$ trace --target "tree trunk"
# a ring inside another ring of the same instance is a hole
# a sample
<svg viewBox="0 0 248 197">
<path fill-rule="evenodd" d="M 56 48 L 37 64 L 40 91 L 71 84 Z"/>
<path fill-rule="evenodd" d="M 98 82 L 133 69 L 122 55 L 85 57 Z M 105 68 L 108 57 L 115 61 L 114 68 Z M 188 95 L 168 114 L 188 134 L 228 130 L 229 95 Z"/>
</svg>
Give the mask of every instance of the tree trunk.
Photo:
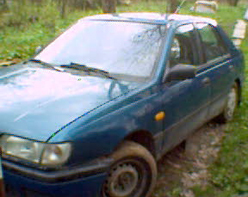
<svg viewBox="0 0 248 197">
<path fill-rule="evenodd" d="M 116 11 L 116 0 L 102 0 L 102 8 L 104 13 L 115 13 Z"/>
<path fill-rule="evenodd" d="M 234 5 L 235 6 L 237 6 L 239 2 L 239 0 L 235 0 Z"/>
<path fill-rule="evenodd" d="M 7 0 L 2 0 L 2 2 L 0 4 L 2 6 L 2 10 L 8 10 L 8 7 Z"/>
<path fill-rule="evenodd" d="M 237 6 L 239 2 L 239 0 L 230 0 L 228 1 L 231 6 Z"/>
<path fill-rule="evenodd" d="M 170 0 L 170 4 L 169 9 L 170 7 L 169 11 L 170 13 L 174 13 L 177 9 L 178 4 L 178 0 Z"/>
<path fill-rule="evenodd" d="M 66 18 L 66 14 L 67 0 L 59 0 L 59 4 L 60 14 L 61 18 L 64 18 L 62 19 Z"/>
</svg>

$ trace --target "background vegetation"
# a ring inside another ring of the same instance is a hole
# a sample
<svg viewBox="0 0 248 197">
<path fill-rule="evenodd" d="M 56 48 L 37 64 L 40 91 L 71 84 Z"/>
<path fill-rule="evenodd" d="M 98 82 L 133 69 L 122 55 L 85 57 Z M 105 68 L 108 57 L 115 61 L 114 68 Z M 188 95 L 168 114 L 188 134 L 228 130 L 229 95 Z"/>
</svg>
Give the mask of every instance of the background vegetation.
<svg viewBox="0 0 248 197">
<path fill-rule="evenodd" d="M 70 4 L 68 0 L 0 0 L 0 40 L 1 44 L 0 49 L 0 60 L 25 59 L 29 57 L 33 54 L 36 47 L 40 45 L 43 45 L 49 41 L 54 37 L 64 31 L 67 26 L 83 16 L 99 13 L 102 13 L 101 0 L 70 0 Z M 167 5 L 170 5 L 170 0 L 133 0 L 130 6 L 125 5 L 130 1 L 128 0 L 118 0 L 119 4 L 117 8 L 117 12 L 126 11 L 156 11 L 164 13 L 167 9 Z M 211 15 L 211 17 L 215 17 L 218 21 L 228 27 L 226 28 L 230 33 L 238 15 L 241 19 L 244 11 L 244 6 L 235 7 L 235 9 L 225 4 L 220 7 L 220 10 L 217 15 Z M 189 9 L 192 5 L 192 0 L 187 0 L 182 11 L 183 13 L 192 14 Z M 221 0 L 224 1 L 232 1 L 230 0 Z"/>
<path fill-rule="evenodd" d="M 6 61 L 11 60 L 18 61 L 26 59 L 32 56 L 37 46 L 44 45 L 67 28 L 69 24 L 73 23 L 78 19 L 87 15 L 102 13 L 101 1 L 94 2 L 86 0 L 82 1 L 72 0 L 69 6 L 68 4 L 63 5 L 61 1 L 45 0 L 28 0 L 10 1 L 11 3 L 6 6 L 6 0 L 0 0 L 0 61 Z M 248 196 L 248 124 L 247 120 L 248 114 L 248 92 L 247 85 L 248 81 L 246 79 L 243 95 L 243 102 L 237 112 L 234 120 L 229 124 L 226 131 L 227 135 L 223 141 L 222 148 L 218 158 L 214 164 L 210 167 L 211 175 L 210 183 L 206 188 L 195 187 L 194 192 L 197 197 L 211 196 L 224 197 Z M 247 5 L 241 4 L 233 8 L 228 4 L 220 4 L 217 14 L 200 14 L 214 18 L 222 25 L 230 36 L 237 19 L 242 19 L 244 15 Z M 151 11 L 164 13 L 167 9 L 167 1 L 157 0 L 146 0 L 126 6 L 125 3 L 117 6 L 117 12 L 130 11 Z M 187 1 L 183 7 L 180 13 L 197 15 L 200 13 L 194 13 L 189 10 L 193 5 L 191 1 Z M 248 62 L 248 40 L 246 37 L 241 47 L 245 55 L 246 62 Z"/>
</svg>

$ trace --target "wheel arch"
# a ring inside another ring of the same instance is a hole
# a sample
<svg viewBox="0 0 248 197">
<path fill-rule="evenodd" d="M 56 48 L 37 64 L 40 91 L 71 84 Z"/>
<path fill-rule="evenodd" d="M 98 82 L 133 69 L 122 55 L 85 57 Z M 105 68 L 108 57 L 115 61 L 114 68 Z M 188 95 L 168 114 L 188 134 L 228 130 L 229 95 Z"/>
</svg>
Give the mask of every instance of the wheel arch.
<svg viewBox="0 0 248 197">
<path fill-rule="evenodd" d="M 116 148 L 117 149 L 123 142 L 128 141 L 132 141 L 137 143 L 145 147 L 154 157 L 156 156 L 155 145 L 154 140 L 152 135 L 149 131 L 143 130 L 137 130 L 133 132 L 132 132 L 125 137 L 118 145 Z"/>
</svg>

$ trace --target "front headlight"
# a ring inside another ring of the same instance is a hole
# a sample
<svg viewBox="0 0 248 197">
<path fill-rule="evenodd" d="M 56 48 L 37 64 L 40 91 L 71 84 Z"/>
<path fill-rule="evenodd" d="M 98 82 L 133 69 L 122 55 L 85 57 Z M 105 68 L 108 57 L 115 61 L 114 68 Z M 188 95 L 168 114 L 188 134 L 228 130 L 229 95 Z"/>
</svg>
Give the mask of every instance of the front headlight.
<svg viewBox="0 0 248 197">
<path fill-rule="evenodd" d="M 4 155 L 7 155 L 26 160 L 38 164 L 50 166 L 62 164 L 69 158 L 71 151 L 71 147 L 70 143 L 66 143 L 52 144 L 37 142 L 15 136 L 3 135 L 0 139 L 0 146 L 2 147 L 2 151 Z"/>
<path fill-rule="evenodd" d="M 64 143 L 62 144 L 46 144 L 46 145 L 43 150 L 43 153 L 41 159 L 41 164 L 44 165 L 57 165 L 63 163 L 67 160 L 70 155 L 71 151 L 71 147 L 69 143 Z"/>
</svg>

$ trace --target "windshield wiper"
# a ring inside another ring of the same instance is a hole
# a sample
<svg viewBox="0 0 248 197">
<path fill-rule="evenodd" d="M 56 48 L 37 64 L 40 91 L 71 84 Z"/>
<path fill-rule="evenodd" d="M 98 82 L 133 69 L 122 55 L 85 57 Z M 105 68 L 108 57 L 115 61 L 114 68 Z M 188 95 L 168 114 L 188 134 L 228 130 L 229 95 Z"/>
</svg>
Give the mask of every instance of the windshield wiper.
<svg viewBox="0 0 248 197">
<path fill-rule="evenodd" d="M 57 68 L 56 68 L 50 64 L 37 59 L 29 59 L 29 60 L 22 62 L 25 64 L 29 62 L 33 62 L 41 65 L 45 67 L 50 68 L 59 72 L 63 72 L 63 70 L 61 70 Z"/>
<path fill-rule="evenodd" d="M 97 75 L 97 74 L 106 78 L 112 79 L 115 80 L 117 79 L 113 77 L 108 73 L 110 72 L 104 71 L 104 70 L 91 67 L 86 66 L 86 65 L 74 63 L 72 62 L 71 64 L 65 65 L 60 65 L 60 67 L 65 68 L 66 68 L 82 71 L 86 73 L 87 75 L 91 75 L 91 77 L 93 73 L 93 76 Z"/>
</svg>

